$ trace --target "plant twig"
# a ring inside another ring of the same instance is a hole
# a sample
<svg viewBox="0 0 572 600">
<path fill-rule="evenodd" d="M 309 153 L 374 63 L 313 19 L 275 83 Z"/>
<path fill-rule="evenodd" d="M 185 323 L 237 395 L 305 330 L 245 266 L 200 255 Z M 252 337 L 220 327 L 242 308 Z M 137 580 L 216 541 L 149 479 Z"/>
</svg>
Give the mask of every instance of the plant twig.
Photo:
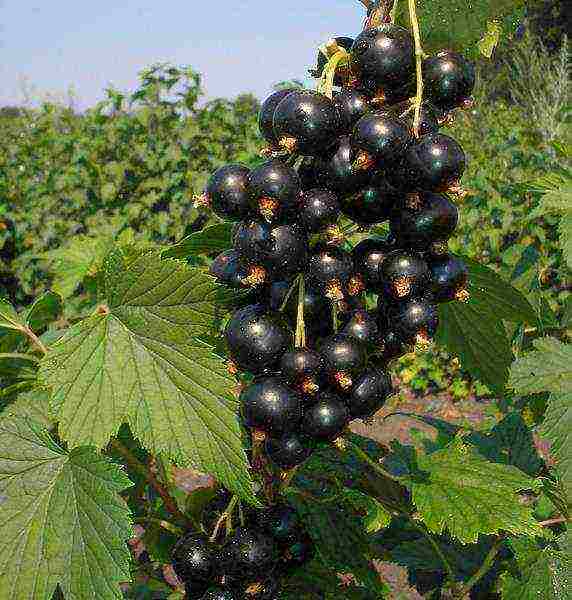
<svg viewBox="0 0 572 600">
<path fill-rule="evenodd" d="M 414 38 L 415 48 L 416 78 L 416 94 L 414 103 L 415 109 L 413 127 L 414 132 L 416 137 L 419 137 L 419 131 L 421 110 L 421 106 L 423 98 L 423 89 L 422 62 L 424 55 L 421 42 L 421 38 L 416 6 L 416 0 L 408 0 L 410 21 Z"/>
<path fill-rule="evenodd" d="M 304 348 L 306 345 L 305 326 L 304 315 L 305 285 L 304 278 L 301 274 L 298 283 L 298 295 L 297 318 L 295 341 L 295 348 Z"/>
<path fill-rule="evenodd" d="M 134 522 L 143 525 L 150 523 L 154 523 L 158 525 L 162 528 L 177 536 L 180 536 L 184 534 L 183 529 L 173 524 L 166 520 L 153 517 L 142 517 L 134 519 Z"/>
<path fill-rule="evenodd" d="M 473 587 L 487 574 L 493 563 L 504 542 L 504 538 L 498 538 L 495 542 L 481 565 L 477 571 L 463 586 L 465 593 L 468 594 Z"/>
<path fill-rule="evenodd" d="M 564 523 L 565 523 L 569 520 L 565 517 L 561 516 L 562 517 L 556 517 L 548 520 L 542 521 L 538 523 L 541 527 L 548 527 L 552 525 Z"/>
<path fill-rule="evenodd" d="M 427 530 L 424 525 L 421 524 L 410 515 L 408 515 L 410 521 L 413 525 L 427 540 L 433 548 L 435 552 L 440 559 L 446 571 L 451 584 L 456 587 L 457 585 L 453 570 L 447 558 L 438 543 L 434 538 Z"/>
<path fill-rule="evenodd" d="M 236 505 L 237 505 L 239 498 L 235 494 L 231 499 L 225 510 L 221 515 L 217 521 L 213 530 L 210 540 L 212 542 L 216 541 L 220 528 L 225 522 L 227 530 L 231 529 L 232 523 L 232 514 Z"/>
<path fill-rule="evenodd" d="M 33 332 L 31 328 L 27 326 L 20 329 L 29 339 L 33 346 L 38 350 L 45 356 L 48 352 L 47 348 L 34 332 Z"/>
<path fill-rule="evenodd" d="M 344 439 L 344 444 L 354 452 L 361 460 L 369 465 L 380 475 L 385 478 L 387 478 L 398 483 L 401 483 L 401 479 L 399 477 L 392 474 L 382 467 L 379 463 L 374 460 L 356 444 L 348 439 Z"/>
</svg>

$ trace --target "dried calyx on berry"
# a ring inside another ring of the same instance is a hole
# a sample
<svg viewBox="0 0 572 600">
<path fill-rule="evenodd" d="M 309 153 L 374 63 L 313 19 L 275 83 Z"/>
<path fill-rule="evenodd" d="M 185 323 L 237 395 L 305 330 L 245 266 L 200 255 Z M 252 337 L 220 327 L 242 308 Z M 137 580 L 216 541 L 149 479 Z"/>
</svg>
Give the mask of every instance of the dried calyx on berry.
<svg viewBox="0 0 572 600">
<path fill-rule="evenodd" d="M 433 298 L 429 294 L 422 297 L 411 299 L 389 307 L 388 314 L 388 318 L 392 325 L 392 328 L 405 343 L 414 344 L 421 349 L 424 349 L 431 341 L 437 330 L 439 322 L 438 311 Z"/>
<path fill-rule="evenodd" d="M 450 254 L 446 254 L 442 256 L 432 257 L 429 261 L 429 266 L 431 274 L 431 283 L 430 288 L 436 302 L 441 303 L 448 302 L 453 300 L 466 301 L 469 299 L 469 294 L 466 288 L 468 280 L 468 270 L 466 264 L 459 258 Z"/>
<path fill-rule="evenodd" d="M 320 343 L 319 351 L 324 363 L 324 367 L 328 376 L 333 384 L 342 390 L 346 390 L 350 389 L 356 376 L 364 369 L 367 363 L 367 352 L 365 344 L 361 340 L 344 333 L 339 333 L 328 337 Z"/>
<path fill-rule="evenodd" d="M 382 265 L 382 290 L 386 298 L 390 298 L 397 301 L 402 301 L 411 298 L 413 298 L 426 291 L 430 280 L 430 272 L 427 262 L 417 253 L 400 250 L 395 250 L 387 255 Z"/>
<path fill-rule="evenodd" d="M 338 247 L 320 243 L 314 247 L 308 260 L 306 271 L 306 276 L 308 284 L 317 289 L 328 298 L 335 301 L 343 299 L 344 294 L 348 292 L 348 286 L 352 278 L 355 274 L 353 262 L 351 255 L 343 249 Z"/>
<path fill-rule="evenodd" d="M 379 327 L 377 316 L 375 312 L 362 309 L 358 309 L 350 312 L 348 321 L 342 329 L 342 333 L 359 340 L 369 346 L 376 347 L 381 341 L 383 332 Z"/>
<path fill-rule="evenodd" d="M 241 255 L 238 251 L 231 249 L 223 252 L 214 259 L 210 266 L 209 273 L 215 277 L 219 283 L 222 283 L 236 289 L 242 289 L 261 285 L 265 282 L 267 275 L 266 269 L 260 266 L 245 264 Z"/>
<path fill-rule="evenodd" d="M 305 348 L 296 348 L 285 353 L 282 357 L 280 363 L 280 370 L 282 374 L 288 382 L 305 394 L 315 394 L 319 389 L 323 376 L 323 362 L 319 353 L 313 350 Z"/>
</svg>

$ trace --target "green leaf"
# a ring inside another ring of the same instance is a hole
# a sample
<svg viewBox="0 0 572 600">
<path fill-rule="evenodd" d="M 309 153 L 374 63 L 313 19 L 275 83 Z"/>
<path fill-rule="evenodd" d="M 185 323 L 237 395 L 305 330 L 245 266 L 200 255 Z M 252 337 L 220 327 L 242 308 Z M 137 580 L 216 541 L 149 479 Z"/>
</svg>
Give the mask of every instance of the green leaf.
<svg viewBox="0 0 572 600">
<path fill-rule="evenodd" d="M 534 488 L 536 482 L 514 467 L 487 461 L 474 449 L 456 441 L 445 448 L 426 455 L 409 456 L 408 463 L 409 474 L 402 481 L 411 489 L 412 499 L 420 516 L 430 531 L 440 534 L 446 531 L 463 543 L 475 543 L 480 534 L 494 534 L 502 531 L 526 535 L 541 534 L 541 529 L 534 519 L 531 509 L 523 505 L 518 496 L 518 492 Z"/>
<path fill-rule="evenodd" d="M 490 59 L 501 38 L 502 28 L 497 21 L 489 21 L 487 24 L 487 30 L 477 44 L 480 53 L 485 57 Z"/>
<path fill-rule="evenodd" d="M 49 411 L 49 394 L 46 390 L 39 388 L 22 393 L 0 413 L 2 418 L 19 417 L 25 417 L 32 420 L 48 430 L 55 425 L 55 421 Z"/>
<path fill-rule="evenodd" d="M 359 514 L 363 515 L 363 521 L 366 532 L 370 534 L 375 533 L 388 526 L 392 517 L 389 511 L 378 501 L 374 498 L 358 490 L 345 488 L 343 494 L 346 499 L 356 510 Z"/>
<path fill-rule="evenodd" d="M 130 579 L 130 554 L 126 541 L 132 534 L 130 514 L 119 493 L 131 484 L 123 471 L 90 448 L 77 448 L 68 453 L 54 443 L 45 430 L 28 419 L 14 418 L 0 421 L 0 496 L 2 500 L 2 520 L 0 524 L 0 600 L 44 600 L 50 598 L 59 583 L 66 598 L 81 600 L 119 600 L 123 597 L 119 584 Z"/>
<path fill-rule="evenodd" d="M 213 225 L 202 230 L 191 234 L 176 244 L 164 250 L 162 254 L 164 258 L 185 258 L 194 255 L 221 252 L 231 247 L 231 236 L 233 224 L 224 222 Z"/>
<path fill-rule="evenodd" d="M 36 332 L 44 328 L 57 318 L 62 310 L 62 298 L 54 292 L 48 291 L 35 300 L 31 307 L 26 311 L 25 315 L 26 325 Z"/>
<path fill-rule="evenodd" d="M 563 343 L 553 337 L 535 339 L 533 343 L 535 350 L 516 360 L 511 368 L 509 384 L 517 393 L 523 395 L 542 392 L 568 393 L 572 391 L 572 345 Z"/>
<path fill-rule="evenodd" d="M 17 313 L 16 310 L 8 300 L 1 298 L 0 301 L 0 328 L 15 330 L 20 331 L 24 326 Z"/>
<path fill-rule="evenodd" d="M 572 270 L 572 212 L 561 217 L 559 224 L 559 232 L 560 246 L 562 250 L 564 258 L 568 267 Z"/>
<path fill-rule="evenodd" d="M 180 261 L 162 260 L 155 251 L 137 257 L 125 249 L 117 249 L 109 255 L 102 266 L 103 296 L 107 302 L 97 314 L 71 327 L 64 337 L 54 343 L 42 365 L 41 374 L 53 390 L 53 407 L 60 424 L 60 433 L 72 447 L 87 444 L 104 447 L 122 423 L 129 422 L 134 435 L 154 454 L 164 453 L 180 465 L 193 467 L 216 477 L 228 488 L 253 502 L 252 484 L 237 417 L 237 401 L 233 392 L 235 381 L 228 373 L 225 364 L 213 354 L 210 347 L 194 338 L 218 329 L 218 302 L 228 294 L 207 274 Z"/>
<path fill-rule="evenodd" d="M 534 540 L 522 539 L 511 539 L 511 545 L 518 567 L 518 574 L 515 578 L 507 573 L 502 579 L 502 600 L 569 600 L 572 590 L 572 555 L 568 551 L 570 536 L 570 531 L 557 538 L 556 543 L 547 544 L 544 548 L 537 545 Z"/>
<path fill-rule="evenodd" d="M 21 353 L 0 353 L 0 377 L 8 379 L 36 379 L 36 371 L 39 361 L 35 356 Z"/>
<path fill-rule="evenodd" d="M 556 460 L 562 483 L 570 498 L 572 498 L 572 393 L 551 393 L 547 407 L 543 424 L 540 428 L 539 433 L 550 442 L 550 456 Z"/>
</svg>

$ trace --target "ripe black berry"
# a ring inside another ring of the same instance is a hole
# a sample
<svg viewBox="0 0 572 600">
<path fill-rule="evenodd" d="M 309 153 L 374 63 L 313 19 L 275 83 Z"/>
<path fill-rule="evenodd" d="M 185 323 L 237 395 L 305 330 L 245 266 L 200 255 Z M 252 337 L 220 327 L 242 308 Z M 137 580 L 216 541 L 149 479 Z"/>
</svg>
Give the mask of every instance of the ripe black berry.
<svg viewBox="0 0 572 600">
<path fill-rule="evenodd" d="M 273 124 L 274 113 L 277 106 L 287 95 L 294 91 L 294 89 L 290 88 L 288 89 L 284 89 L 274 92 L 265 99 L 261 106 L 258 119 L 259 128 L 262 135 L 267 142 L 273 146 L 278 146 L 278 141 L 274 135 Z"/>
<path fill-rule="evenodd" d="M 372 179 L 369 184 L 356 194 L 343 198 L 342 203 L 342 213 L 357 223 L 364 226 L 368 226 L 386 221 L 389 217 L 392 208 L 395 203 L 403 197 L 402 194 L 397 192 L 387 181 L 381 174 L 377 174 Z"/>
<path fill-rule="evenodd" d="M 367 370 L 358 377 L 347 401 L 349 408 L 351 418 L 369 418 L 383 406 L 389 396 L 392 392 L 392 386 L 390 377 L 386 371 L 374 368 Z"/>
<path fill-rule="evenodd" d="M 402 339 L 404 343 L 418 343 L 425 344 L 433 337 L 436 332 L 439 322 L 438 313 L 437 308 L 432 299 L 427 297 L 413 299 L 390 307 L 388 317 L 396 334 Z"/>
<path fill-rule="evenodd" d="M 430 260 L 429 265 L 431 273 L 431 288 L 435 301 L 439 303 L 447 302 L 466 296 L 465 288 L 468 280 L 468 271 L 464 262 L 460 259 L 450 254 L 436 257 Z"/>
<path fill-rule="evenodd" d="M 330 393 L 321 393 L 318 402 L 310 406 L 306 412 L 302 426 L 303 429 L 306 434 L 316 440 L 323 441 L 330 441 L 338 437 L 343 431 L 349 421 L 349 413 L 347 408 L 343 401 L 335 395 Z"/>
<path fill-rule="evenodd" d="M 419 133 L 421 136 L 438 132 L 440 128 L 440 120 L 443 114 L 427 101 L 421 104 L 419 128 Z M 394 105 L 387 109 L 390 114 L 406 123 L 413 130 L 415 111 L 409 99 Z"/>
<path fill-rule="evenodd" d="M 302 417 L 302 400 L 298 393 L 291 389 L 279 377 L 267 377 L 257 380 L 240 393 L 240 410 L 242 421 L 247 427 L 273 434 L 281 434 L 292 431 L 296 428 Z"/>
<path fill-rule="evenodd" d="M 305 191 L 318 187 L 320 187 L 317 181 L 316 174 L 316 161 L 315 157 L 304 157 L 297 171 L 300 181 L 302 190 Z"/>
<path fill-rule="evenodd" d="M 308 284 L 315 287 L 328 298 L 335 300 L 341 300 L 354 273 L 354 267 L 351 255 L 340 247 L 323 244 L 318 244 L 313 249 L 308 261 L 306 273 Z"/>
<path fill-rule="evenodd" d="M 382 289 L 382 265 L 385 258 L 394 248 L 388 241 L 382 238 L 368 238 L 363 240 L 354 247 L 352 253 L 356 270 L 363 278 L 367 290 L 376 292 Z"/>
<path fill-rule="evenodd" d="M 258 513 L 257 517 L 260 528 L 265 532 L 273 537 L 278 543 L 288 543 L 297 540 L 303 530 L 302 521 L 296 510 L 291 506 L 287 504 L 277 504 L 268 509 Z"/>
<path fill-rule="evenodd" d="M 222 588 L 212 588 L 205 593 L 200 600 L 236 600 L 236 596 L 229 590 Z"/>
<path fill-rule="evenodd" d="M 407 150 L 404 160 L 405 172 L 401 174 L 412 186 L 420 190 L 437 192 L 454 190 L 464 172 L 466 164 L 466 159 L 464 151 L 457 141 L 450 137 L 442 134 L 429 134 L 421 138 Z"/>
<path fill-rule="evenodd" d="M 287 225 L 276 225 L 255 221 L 245 221 L 238 225 L 233 237 L 233 243 L 234 247 L 248 264 L 263 267 L 269 275 L 287 277 L 303 269 L 307 259 L 307 237 L 303 230 L 295 224 Z"/>
<path fill-rule="evenodd" d="M 308 344 L 317 338 L 327 336 L 332 332 L 333 326 L 331 315 L 331 305 L 328 299 L 319 290 L 306 284 L 303 301 L 304 311 L 304 318 Z M 298 295 L 295 291 L 290 297 L 286 306 L 285 312 L 293 328 L 296 322 L 298 309 Z"/>
<path fill-rule="evenodd" d="M 423 76 L 426 92 L 435 104 L 444 109 L 449 110 L 462 105 L 472 93 L 475 83 L 475 72 L 474 65 L 459 54 L 451 51 L 443 51 L 435 56 L 427 58 L 423 63 Z"/>
<path fill-rule="evenodd" d="M 326 66 L 328 59 L 323 52 L 319 51 L 317 58 L 317 68 L 310 73 L 314 76 L 318 78 L 322 76 L 324 67 Z M 349 52 L 354 42 L 353 38 L 343 36 L 339 36 L 334 38 L 337 45 Z M 334 78 L 334 85 L 342 85 L 344 81 L 342 75 L 341 77 L 337 72 Z"/>
<path fill-rule="evenodd" d="M 405 84 L 413 76 L 414 62 L 414 49 L 413 38 L 407 29 L 393 24 L 383 24 L 378 27 L 367 29 L 357 36 L 351 50 L 350 62 L 353 72 L 357 74 L 362 86 L 373 93 L 384 88 L 397 88 Z"/>
<path fill-rule="evenodd" d="M 278 105 L 274 114 L 274 132 L 280 146 L 289 151 L 307 155 L 319 153 L 335 143 L 341 132 L 341 121 L 338 112 L 331 99 L 316 92 L 305 90 L 294 92 L 286 96 Z"/>
<path fill-rule="evenodd" d="M 216 257 L 211 264 L 209 271 L 219 282 L 227 285 L 233 288 L 240 289 L 256 285 L 262 284 L 266 277 L 266 271 L 263 269 L 258 269 L 254 266 L 248 266 L 243 263 L 240 253 L 235 250 L 231 249 L 223 252 Z"/>
<path fill-rule="evenodd" d="M 269 312 L 261 305 L 251 305 L 236 311 L 226 326 L 225 335 L 231 357 L 235 364 L 241 369 L 255 374 L 260 373 L 276 364 L 282 355 L 292 343 L 292 333 L 287 327 L 278 313 Z"/>
<path fill-rule="evenodd" d="M 379 327 L 376 314 L 362 309 L 358 309 L 350 313 L 350 319 L 342 330 L 342 333 L 349 336 L 357 339 L 366 344 L 374 346 L 378 345 L 381 339 L 382 332 Z"/>
<path fill-rule="evenodd" d="M 248 192 L 252 211 L 260 215 L 267 221 L 271 223 L 291 221 L 295 218 L 295 211 L 301 190 L 301 186 L 297 171 L 276 158 L 265 163 L 252 171 L 248 179 Z"/>
<path fill-rule="evenodd" d="M 358 373 L 366 366 L 367 358 L 366 347 L 360 340 L 345 334 L 335 334 L 325 339 L 320 346 L 319 350 L 324 363 L 325 369 L 332 381 L 336 383 L 341 389 L 349 389 Z"/>
<path fill-rule="evenodd" d="M 267 455 L 274 464 L 280 468 L 287 470 L 299 465 L 309 458 L 314 448 L 314 441 L 309 437 L 299 433 L 291 433 L 281 437 L 270 437 L 266 439 L 265 446 L 265 451 Z"/>
<path fill-rule="evenodd" d="M 216 215 L 223 219 L 231 221 L 238 221 L 247 217 L 250 211 L 250 206 L 248 196 L 248 181 L 250 169 L 242 165 L 234 164 L 221 167 L 212 175 L 207 184 L 205 192 L 209 203 Z"/>
<path fill-rule="evenodd" d="M 443 195 L 430 193 L 414 195 L 399 202 L 394 207 L 390 221 L 391 232 L 395 235 L 398 245 L 417 250 L 425 250 L 436 242 L 444 242 L 448 240 L 455 230 L 458 224 L 459 214 L 457 207 L 453 202 Z"/>
<path fill-rule="evenodd" d="M 410 352 L 409 344 L 404 341 L 402 337 L 393 330 L 388 330 L 382 338 L 380 356 L 385 363 L 401 357 Z M 387 324 L 385 316 L 382 320 L 383 325 Z"/>
<path fill-rule="evenodd" d="M 351 146 L 349 137 L 344 136 L 340 138 L 339 146 L 336 152 L 329 156 L 316 159 L 315 168 L 315 173 L 316 179 L 319 185 L 331 190 L 341 197 L 356 193 L 362 189 L 371 179 L 371 175 L 367 170 L 359 169 L 354 169 L 353 165 L 354 157 Z"/>
<path fill-rule="evenodd" d="M 356 124 L 351 135 L 351 146 L 356 153 L 355 168 L 368 169 L 375 165 L 382 168 L 386 168 L 399 160 L 413 140 L 411 129 L 405 122 L 385 112 L 376 112 L 364 116 Z"/>
<path fill-rule="evenodd" d="M 202 600 L 206 597 L 209 598 L 209 596 L 206 596 L 210 588 L 209 582 L 189 581 L 191 582 L 185 582 L 185 600 Z"/>
<path fill-rule="evenodd" d="M 180 538 L 173 548 L 172 553 L 173 567 L 178 577 L 185 582 L 209 582 L 214 574 L 217 560 L 216 549 L 209 541 L 206 537 L 193 533 Z"/>
<path fill-rule="evenodd" d="M 312 189 L 302 193 L 300 201 L 298 216 L 298 222 L 308 233 L 317 233 L 336 223 L 340 212 L 340 206 L 336 195 L 332 192 L 325 189 Z"/>
<path fill-rule="evenodd" d="M 370 109 L 370 97 L 364 92 L 359 90 L 349 89 L 345 89 L 334 96 L 334 104 L 339 114 L 341 120 L 343 133 L 350 134 L 355 125 Z"/>
<path fill-rule="evenodd" d="M 304 391 L 309 393 L 314 392 L 319 385 L 322 376 L 323 366 L 321 356 L 316 352 L 310 349 L 304 348 L 297 348 L 284 354 L 281 359 L 280 364 L 280 369 L 282 374 L 288 382 L 301 387 Z"/>
<path fill-rule="evenodd" d="M 401 250 L 395 250 L 388 254 L 382 265 L 383 292 L 387 296 L 396 300 L 403 300 L 414 297 L 424 292 L 429 284 L 430 276 L 429 268 L 426 262 L 417 254 Z"/>
<path fill-rule="evenodd" d="M 272 537 L 253 528 L 239 528 L 224 547 L 221 554 L 226 574 L 242 579 L 264 575 L 275 568 L 278 558 L 278 549 Z"/>
</svg>

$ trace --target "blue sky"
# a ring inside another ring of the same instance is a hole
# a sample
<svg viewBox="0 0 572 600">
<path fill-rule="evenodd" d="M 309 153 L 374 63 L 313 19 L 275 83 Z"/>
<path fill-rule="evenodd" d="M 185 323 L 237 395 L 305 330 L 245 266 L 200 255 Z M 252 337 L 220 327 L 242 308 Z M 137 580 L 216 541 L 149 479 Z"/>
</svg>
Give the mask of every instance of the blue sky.
<svg viewBox="0 0 572 600">
<path fill-rule="evenodd" d="M 103 97 L 103 89 L 110 84 L 122 90 L 132 90 L 136 84 L 138 71 L 154 62 L 167 61 L 179 65 L 189 65 L 203 74 L 207 97 L 225 96 L 229 98 L 247 90 L 262 98 L 276 81 L 304 77 L 307 68 L 313 64 L 317 46 L 334 34 L 354 34 L 360 30 L 365 11 L 358 0 L 128 0 L 0 0 L 0 105 L 20 103 L 23 99 L 22 88 L 31 90 L 33 96 L 41 97 L 48 93 L 63 98 L 69 88 L 73 87 L 79 108 L 85 108 Z"/>
</svg>

